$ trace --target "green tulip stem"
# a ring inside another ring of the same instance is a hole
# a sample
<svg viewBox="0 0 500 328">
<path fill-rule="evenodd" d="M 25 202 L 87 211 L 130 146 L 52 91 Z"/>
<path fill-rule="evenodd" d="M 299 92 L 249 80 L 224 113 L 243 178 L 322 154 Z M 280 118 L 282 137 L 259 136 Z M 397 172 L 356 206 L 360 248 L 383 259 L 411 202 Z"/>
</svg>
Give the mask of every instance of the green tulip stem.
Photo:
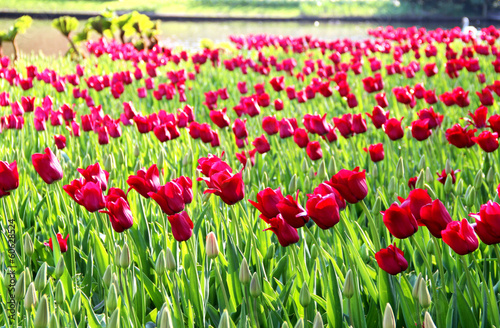
<svg viewBox="0 0 500 328">
<path fill-rule="evenodd" d="M 412 244 L 416 246 L 420 254 L 423 259 L 428 271 L 428 275 L 431 281 L 433 288 L 437 288 L 437 286 L 434 277 L 431 264 L 429 262 L 425 254 L 417 241 L 414 234 L 410 237 L 411 238 Z"/>
<path fill-rule="evenodd" d="M 439 239 L 433 236 L 432 237 L 434 245 L 434 252 L 436 256 L 436 259 L 439 270 L 441 282 L 442 287 L 444 288 L 443 291 L 446 292 L 446 285 L 444 273 L 444 267 L 441 252 L 444 249 L 440 247 L 439 243 Z"/>
<path fill-rule="evenodd" d="M 231 308 L 225 287 L 221 276 L 217 259 L 213 259 L 215 260 L 213 262 L 217 278 L 219 282 L 220 286 L 222 290 L 223 296 L 224 297 L 225 309 L 227 309 L 231 314 L 233 309 Z"/>
<path fill-rule="evenodd" d="M 461 263 L 463 267 L 464 273 L 466 277 L 466 280 L 468 288 L 469 297 L 472 303 L 472 308 L 474 309 L 476 308 L 476 304 L 475 299 L 472 288 L 472 281 L 470 276 L 469 271 L 464 259 L 464 256 L 456 254 L 459 256 L 459 260 Z"/>
<path fill-rule="evenodd" d="M 368 224 L 369 224 L 372 235 L 374 245 L 376 250 L 380 250 L 381 249 L 380 240 L 380 236 L 373 217 L 368 209 L 364 200 L 362 200 L 358 203 L 360 203 L 363 210 L 363 211 L 368 218 Z"/>
</svg>

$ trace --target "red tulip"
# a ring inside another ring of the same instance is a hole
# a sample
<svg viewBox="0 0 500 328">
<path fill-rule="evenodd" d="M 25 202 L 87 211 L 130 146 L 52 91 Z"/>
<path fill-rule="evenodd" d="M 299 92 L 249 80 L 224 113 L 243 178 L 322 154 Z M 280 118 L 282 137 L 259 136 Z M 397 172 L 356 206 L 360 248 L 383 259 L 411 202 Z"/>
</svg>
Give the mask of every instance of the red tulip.
<svg viewBox="0 0 500 328">
<path fill-rule="evenodd" d="M 5 161 L 0 161 L 0 197 L 10 195 L 10 191 L 18 188 L 19 184 L 19 177 L 17 165 L 16 161 L 9 163 Z"/>
<path fill-rule="evenodd" d="M 392 275 L 396 275 L 404 271 L 408 268 L 408 263 L 404 256 L 403 251 L 396 247 L 395 243 L 394 245 L 390 245 L 386 248 L 379 251 L 375 254 L 375 258 L 379 267 L 388 273 Z"/>
<path fill-rule="evenodd" d="M 476 92 L 477 95 L 480 101 L 483 106 L 489 106 L 493 105 L 494 101 L 494 99 L 492 93 L 489 88 L 485 88 L 480 92 Z"/>
<path fill-rule="evenodd" d="M 385 91 L 384 93 L 380 93 L 375 95 L 375 99 L 377 103 L 377 105 L 381 107 L 381 108 L 385 108 L 389 105 L 388 102 Z"/>
<path fill-rule="evenodd" d="M 363 133 L 367 131 L 367 127 L 366 122 L 362 117 L 362 114 L 354 114 L 353 116 L 352 131 L 357 134 L 359 134 Z"/>
<path fill-rule="evenodd" d="M 279 134 L 281 139 L 287 138 L 293 136 L 294 130 L 295 130 L 290 119 L 284 118 L 283 119 L 279 121 Z"/>
<path fill-rule="evenodd" d="M 233 173 L 231 167 L 225 162 L 215 155 L 209 154 L 206 158 L 204 157 L 199 159 L 198 162 L 199 164 L 197 168 L 201 173 L 207 177 L 209 177 L 214 174 L 220 172 L 227 170 L 229 173 Z"/>
<path fill-rule="evenodd" d="M 491 115 L 488 120 L 489 126 L 488 126 L 493 132 L 500 133 L 500 115 L 496 114 L 495 115 Z"/>
<path fill-rule="evenodd" d="M 470 253 L 474 251 L 478 248 L 478 240 L 476 236 L 472 227 L 466 219 L 462 219 L 462 221 L 453 221 L 448 223 L 446 229 L 442 230 L 441 233 L 443 241 L 454 250 L 457 254 L 461 255 L 465 255 Z"/>
<path fill-rule="evenodd" d="M 236 157 L 245 168 L 246 166 L 249 158 L 250 160 L 251 166 L 254 166 L 255 164 L 255 155 L 257 151 L 258 150 L 254 149 L 253 150 L 245 152 L 244 150 L 242 153 L 235 153 Z"/>
<path fill-rule="evenodd" d="M 314 115 L 306 114 L 303 119 L 303 123 L 307 130 L 311 133 L 320 135 L 324 135 L 328 133 L 329 129 L 328 124 L 326 121 L 326 113 L 322 116 L 318 115 L 319 114 Z"/>
<path fill-rule="evenodd" d="M 427 120 L 428 127 L 429 129 L 433 129 L 441 125 L 442 122 L 444 118 L 444 115 L 441 115 L 435 112 L 432 106 L 429 109 L 425 108 L 419 111 L 417 114 L 420 120 L 425 121 L 423 120 Z"/>
<path fill-rule="evenodd" d="M 265 132 L 269 135 L 273 135 L 279 132 L 279 125 L 277 120 L 276 117 L 272 116 L 267 116 L 262 119 L 262 127 Z"/>
<path fill-rule="evenodd" d="M 185 206 L 182 187 L 178 183 L 172 182 L 167 182 L 166 185 L 160 186 L 156 192 L 148 192 L 148 196 L 149 196 L 155 200 L 165 214 L 169 215 L 173 215 L 182 211 L 183 211 Z"/>
<path fill-rule="evenodd" d="M 413 121 L 411 125 L 411 131 L 412 135 L 416 140 L 421 141 L 425 140 L 432 134 L 432 130 L 429 128 L 428 124 L 428 120 L 422 120 L 418 119 L 420 120 Z"/>
<path fill-rule="evenodd" d="M 174 182 L 178 184 L 182 189 L 182 194 L 184 203 L 187 204 L 191 203 L 193 198 L 192 185 L 192 181 L 189 177 L 183 176 L 179 176 L 181 177 L 171 180 Z"/>
<path fill-rule="evenodd" d="M 378 162 L 383 160 L 384 158 L 384 150 L 382 142 L 377 144 L 371 145 L 370 144 L 368 148 L 365 148 L 363 149 L 364 151 L 369 153 L 370 157 L 373 162 Z"/>
<path fill-rule="evenodd" d="M 353 204 L 365 198 L 368 192 L 366 181 L 365 172 L 364 170 L 359 173 L 359 167 L 356 167 L 353 171 L 343 169 L 333 176 L 327 183 L 337 190 L 344 199 L 348 202 Z"/>
<path fill-rule="evenodd" d="M 383 127 L 385 132 L 390 139 L 394 141 L 403 138 L 404 134 L 403 127 L 402 129 L 401 123 L 403 118 L 402 117 L 400 121 L 395 118 L 389 118 Z"/>
<path fill-rule="evenodd" d="M 325 230 L 330 228 L 339 222 L 340 216 L 339 211 L 339 207 L 335 196 L 333 193 L 328 195 L 312 194 L 308 195 L 309 198 L 306 203 L 307 214 L 320 228 Z"/>
<path fill-rule="evenodd" d="M 447 179 L 448 174 L 447 174 L 445 170 L 443 170 L 440 175 L 439 172 L 437 172 L 438 178 L 437 180 L 444 185 Z M 452 180 L 452 184 L 455 184 L 456 180 L 456 173 L 460 172 L 460 170 L 454 170 L 456 171 L 451 171 L 450 176 L 451 174 Z"/>
<path fill-rule="evenodd" d="M 57 233 L 56 235 L 59 246 L 61 253 L 65 253 L 67 250 L 67 242 L 69 237 L 69 233 L 65 238 L 63 238 L 61 233 Z M 48 243 L 44 243 L 44 246 L 48 246 L 53 252 L 53 243 L 52 238 L 49 238 L 49 242 Z"/>
<path fill-rule="evenodd" d="M 367 116 L 371 119 L 373 124 L 377 130 L 378 129 L 381 128 L 387 121 L 389 117 L 389 111 L 384 111 L 382 107 L 380 106 L 375 106 L 372 112 L 372 114 L 366 113 Z"/>
<path fill-rule="evenodd" d="M 295 130 L 293 138 L 295 143 L 301 148 L 304 148 L 308 146 L 309 140 L 308 134 L 306 130 L 301 128 L 299 128 Z"/>
<path fill-rule="evenodd" d="M 433 202 L 422 207 L 420 211 L 420 217 L 419 224 L 425 225 L 433 236 L 437 238 L 441 238 L 441 234 L 442 230 L 446 229 L 447 225 L 453 220 L 442 202 L 436 198 Z"/>
<path fill-rule="evenodd" d="M 470 214 L 471 217 L 475 218 L 476 222 L 474 229 L 476 233 L 483 243 L 488 245 L 492 245 L 500 243 L 500 205 L 497 203 L 490 200 L 485 204 L 481 205 L 480 212 L 474 214 Z"/>
<path fill-rule="evenodd" d="M 417 222 L 415 218 L 410 210 L 409 204 L 404 204 L 398 205 L 397 203 L 393 203 L 385 212 L 380 212 L 383 216 L 383 221 L 385 225 L 391 234 L 396 238 L 403 239 L 411 236 L 418 230 L 418 226 Z"/>
<path fill-rule="evenodd" d="M 235 204 L 244 198 L 244 185 L 241 171 L 233 175 L 227 170 L 216 172 L 211 174 L 209 178 L 201 178 L 206 182 L 210 189 L 205 190 L 204 193 L 213 193 L 221 198 L 223 202 L 229 205 Z"/>
<path fill-rule="evenodd" d="M 193 223 L 188 214 L 184 211 L 168 216 L 168 220 L 169 220 L 174 238 L 179 242 L 186 241 L 192 236 L 192 230 L 194 227 Z"/>
<path fill-rule="evenodd" d="M 308 143 L 306 147 L 306 152 L 310 159 L 314 161 L 321 159 L 323 155 L 320 143 L 317 141 L 312 141 Z"/>
<path fill-rule="evenodd" d="M 408 187 L 412 190 L 416 188 L 416 184 L 418 179 L 417 177 L 411 177 L 408 181 Z"/>
<path fill-rule="evenodd" d="M 398 197 L 402 207 L 408 207 L 410 211 L 417 221 L 418 225 L 424 225 L 420 223 L 421 215 L 420 217 L 421 208 L 426 205 L 431 203 L 432 201 L 431 197 L 429 196 L 427 191 L 423 189 L 414 189 L 409 193 L 407 198 Z"/>
<path fill-rule="evenodd" d="M 465 107 L 469 106 L 470 102 L 468 95 L 469 91 L 464 91 L 463 88 L 459 87 L 458 87 L 454 89 L 452 93 L 455 104 L 456 104 L 461 107 Z"/>
<path fill-rule="evenodd" d="M 272 226 L 264 230 L 265 231 L 270 230 L 275 234 L 278 239 L 278 241 L 282 247 L 286 247 L 299 241 L 299 237 L 296 228 L 290 225 L 279 215 L 278 216 L 270 219 L 264 219 L 265 222 Z"/>
<path fill-rule="evenodd" d="M 36 172 L 37 172 L 45 183 L 50 184 L 59 180 L 63 179 L 63 171 L 61 166 L 58 160 L 49 147 L 44 150 L 45 154 L 32 154 L 32 162 Z"/>
<path fill-rule="evenodd" d="M 62 135 L 54 135 L 54 139 L 56 147 L 59 149 L 64 149 L 66 146 L 66 137 Z"/>
<path fill-rule="evenodd" d="M 107 189 L 107 185 L 109 177 L 109 173 L 105 170 L 104 170 L 100 167 L 99 163 L 95 163 L 97 164 L 90 165 L 85 169 L 78 168 L 77 171 L 84 177 L 87 182 L 93 182 L 99 184 L 101 187 L 102 191 L 105 191 Z"/>
<path fill-rule="evenodd" d="M 338 118 L 334 117 L 333 119 L 335 127 L 339 130 L 340 134 L 345 138 L 348 138 L 353 135 L 353 131 L 352 127 L 353 121 L 352 114 L 348 113 L 349 114 L 345 114 L 340 118 Z"/>
<path fill-rule="evenodd" d="M 270 145 L 267 139 L 263 133 L 260 137 L 255 138 L 252 144 L 255 148 L 260 154 L 263 154 L 269 151 L 270 149 Z"/>
<path fill-rule="evenodd" d="M 261 213 L 260 217 L 264 220 L 264 216 L 267 220 L 277 216 L 280 212 L 277 206 L 280 201 L 284 199 L 279 187 L 276 191 L 271 188 L 267 188 L 257 193 L 257 201 L 249 200 L 250 203 Z"/>
<path fill-rule="evenodd" d="M 474 125 L 477 128 L 482 128 L 486 127 L 486 123 L 488 108 L 484 106 L 480 106 L 475 112 L 474 114 L 470 112 L 469 111 L 469 116 L 473 119 Z"/>
<path fill-rule="evenodd" d="M 305 225 L 309 220 L 306 210 L 298 203 L 298 196 L 299 192 L 298 190 L 295 199 L 290 195 L 288 195 L 285 197 L 280 199 L 280 200 L 276 206 L 280 213 L 282 217 L 286 222 L 288 224 L 295 228 L 299 228 Z"/>
<path fill-rule="evenodd" d="M 475 129 L 465 130 L 467 129 L 462 127 L 457 122 L 453 127 L 446 130 L 446 138 L 448 142 L 458 148 L 468 148 L 473 147 L 475 143 L 472 139 L 474 135 L 477 130 Z"/>
<path fill-rule="evenodd" d="M 281 91 L 285 89 L 284 76 L 279 76 L 281 77 L 273 77 L 269 82 L 275 91 L 277 92 Z"/>
<path fill-rule="evenodd" d="M 99 183 L 95 183 L 91 181 L 87 181 L 78 189 L 74 191 L 74 200 L 80 205 L 86 208 L 87 210 L 92 213 L 104 208 L 106 206 L 104 197 L 102 193 L 101 186 Z M 65 191 L 69 194 L 67 190 Z"/>
<path fill-rule="evenodd" d="M 116 232 L 120 233 L 132 227 L 133 223 L 133 216 L 128 203 L 125 198 L 119 198 L 114 201 L 107 201 L 106 204 L 107 211 L 103 210 L 99 211 L 101 213 L 105 213 L 109 215 L 109 218 L 113 228 Z"/>
<path fill-rule="evenodd" d="M 155 163 L 147 170 L 147 172 L 145 168 L 140 169 L 135 176 L 133 175 L 129 176 L 126 183 L 130 186 L 129 191 L 132 189 L 136 190 L 140 195 L 146 198 L 150 198 L 149 193 L 150 192 L 156 193 L 160 185 L 159 175 L 159 171 Z"/>
<path fill-rule="evenodd" d="M 284 106 L 284 104 L 282 100 L 280 99 L 275 99 L 274 102 L 274 106 L 276 111 L 280 111 L 283 110 Z"/>
<path fill-rule="evenodd" d="M 498 133 L 494 132 L 494 133 L 489 132 L 491 131 L 483 131 L 476 137 L 472 137 L 471 140 L 475 142 L 477 144 L 486 152 L 492 152 L 498 149 L 499 145 L 498 138 Z"/>
<path fill-rule="evenodd" d="M 212 110 L 209 115 L 212 122 L 222 129 L 230 125 L 230 120 L 228 116 L 226 114 L 227 109 L 223 107 L 223 109 L 219 111 L 217 110 Z"/>
<path fill-rule="evenodd" d="M 232 129 L 237 139 L 244 139 L 248 137 L 248 132 L 246 126 L 246 119 L 244 120 L 236 119 L 233 124 Z"/>
</svg>

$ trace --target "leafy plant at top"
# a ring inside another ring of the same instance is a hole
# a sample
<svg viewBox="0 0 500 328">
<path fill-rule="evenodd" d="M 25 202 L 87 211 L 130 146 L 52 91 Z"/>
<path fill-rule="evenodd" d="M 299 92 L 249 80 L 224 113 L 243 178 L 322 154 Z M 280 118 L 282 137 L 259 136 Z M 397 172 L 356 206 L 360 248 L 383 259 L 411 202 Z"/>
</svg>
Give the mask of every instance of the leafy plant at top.
<svg viewBox="0 0 500 328">
<path fill-rule="evenodd" d="M 13 25 L 9 29 L 8 31 L 1 31 L 0 34 L 1 41 L 0 42 L 0 48 L 1 48 L 1 43 L 5 41 L 13 43 L 14 53 L 14 60 L 17 60 L 18 56 L 18 49 L 16 41 L 17 36 L 26 32 L 27 29 L 32 25 L 32 19 L 29 15 L 25 15 L 15 20 Z M 0 55 L 2 50 L 0 49 Z"/>
<path fill-rule="evenodd" d="M 78 20 L 74 17 L 67 16 L 63 16 L 58 18 L 57 18 L 52 21 L 52 26 L 61 32 L 66 39 L 67 39 L 71 46 L 71 48 L 69 49 L 67 54 L 69 54 L 72 49 L 79 57 L 80 53 L 74 43 L 70 37 L 71 32 L 75 31 L 77 29 L 78 25 Z"/>
</svg>

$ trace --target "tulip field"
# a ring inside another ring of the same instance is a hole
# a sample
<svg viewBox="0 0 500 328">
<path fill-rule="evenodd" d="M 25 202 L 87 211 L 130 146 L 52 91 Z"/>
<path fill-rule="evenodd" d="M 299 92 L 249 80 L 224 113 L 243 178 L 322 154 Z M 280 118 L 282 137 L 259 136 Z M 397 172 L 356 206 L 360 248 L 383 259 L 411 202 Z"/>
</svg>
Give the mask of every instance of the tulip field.
<svg viewBox="0 0 500 328">
<path fill-rule="evenodd" d="M 356 41 L 268 35 L 233 36 L 223 45 L 206 43 L 202 50 L 167 48 L 156 42 L 139 47 L 122 38 L 106 36 L 71 46 L 77 56 L 20 55 L 18 59 L 0 57 L 0 224 L 3 232 L 0 243 L 0 327 L 152 327 L 291 328 L 500 327 L 500 187 L 500 106 L 500 30 L 492 26 L 475 31 L 386 27 L 369 30 L 367 39 Z"/>
</svg>

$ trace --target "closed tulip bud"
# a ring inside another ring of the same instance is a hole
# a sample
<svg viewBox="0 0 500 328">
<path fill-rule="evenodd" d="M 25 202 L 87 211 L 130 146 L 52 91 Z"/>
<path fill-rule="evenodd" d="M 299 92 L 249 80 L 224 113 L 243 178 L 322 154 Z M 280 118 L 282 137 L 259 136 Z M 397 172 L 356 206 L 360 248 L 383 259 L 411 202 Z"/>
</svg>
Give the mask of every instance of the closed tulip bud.
<svg viewBox="0 0 500 328">
<path fill-rule="evenodd" d="M 335 159 L 332 153 L 332 157 L 330 159 L 328 167 L 328 176 L 330 177 L 336 174 L 337 172 L 336 164 Z"/>
<path fill-rule="evenodd" d="M 418 189 L 423 189 L 424 187 L 425 182 L 424 171 L 422 170 L 419 174 L 417 178 L 416 187 Z"/>
<path fill-rule="evenodd" d="M 254 273 L 251 280 L 250 285 L 250 293 L 252 297 L 256 298 L 260 296 L 262 292 L 261 286 L 258 278 L 257 273 Z"/>
<path fill-rule="evenodd" d="M 24 307 L 28 309 L 29 309 L 37 304 L 37 298 L 34 284 L 32 281 L 28 287 L 25 297 L 24 302 Z"/>
<path fill-rule="evenodd" d="M 481 169 L 480 169 L 477 173 L 474 180 L 474 184 L 473 185 L 475 189 L 479 189 L 482 185 L 483 181 L 483 177 L 484 175 Z"/>
<path fill-rule="evenodd" d="M 425 328 L 436 328 L 436 326 L 433 321 L 432 318 L 428 312 L 426 310 L 424 317 L 424 324 Z"/>
<path fill-rule="evenodd" d="M 52 328 L 59 328 L 59 322 L 57 317 L 55 313 L 53 313 L 50 318 L 49 322 L 49 326 L 47 327 Z"/>
<path fill-rule="evenodd" d="M 218 328 L 230 328 L 230 322 L 229 315 L 227 310 L 224 310 L 223 314 L 222 315 L 219 323 Z"/>
<path fill-rule="evenodd" d="M 39 269 L 35 278 L 35 289 L 39 292 L 41 292 L 45 287 L 47 283 L 47 265 L 45 261 Z"/>
<path fill-rule="evenodd" d="M 24 248 L 24 252 L 30 257 L 33 255 L 34 251 L 34 246 L 31 238 L 29 234 L 25 234 L 23 242 Z"/>
<path fill-rule="evenodd" d="M 297 189 L 297 178 L 296 174 L 294 174 L 291 179 L 289 183 L 288 189 L 288 193 L 291 194 L 295 193 Z"/>
<path fill-rule="evenodd" d="M 446 175 L 447 174 L 451 174 L 452 170 L 450 161 L 449 160 L 448 158 L 446 161 L 445 168 Z"/>
<path fill-rule="evenodd" d="M 467 207 L 471 207 L 474 203 L 475 198 L 476 194 L 475 188 L 473 187 L 471 187 L 468 194 L 466 194 L 466 200 L 465 202 Z"/>
<path fill-rule="evenodd" d="M 155 266 L 155 270 L 158 275 L 161 276 L 166 272 L 166 265 L 165 252 L 162 250 L 159 254 L 156 261 Z"/>
<path fill-rule="evenodd" d="M 106 301 L 106 305 L 108 312 L 112 312 L 116 309 L 118 302 L 118 298 L 117 291 L 115 285 L 116 284 L 112 284 L 109 289 Z"/>
<path fill-rule="evenodd" d="M 164 156 L 164 152 L 162 151 L 161 150 L 158 156 L 157 164 L 157 168 L 161 171 L 163 169 L 164 165 L 164 160 L 165 160 Z"/>
<path fill-rule="evenodd" d="M 127 243 L 125 242 L 124 246 L 121 252 L 120 259 L 119 263 L 121 268 L 126 269 L 130 267 L 131 261 L 130 251 Z"/>
<path fill-rule="evenodd" d="M 425 280 L 422 279 L 421 283 L 419 284 L 419 288 L 418 297 L 420 305 L 425 309 L 429 307 L 430 307 L 432 300 L 431 302 L 431 297 L 426 284 Z"/>
<path fill-rule="evenodd" d="M 360 252 L 359 252 L 362 259 L 364 263 L 368 263 L 370 260 L 370 256 L 369 251 L 365 244 L 362 244 L 360 248 Z"/>
<path fill-rule="evenodd" d="M 65 262 L 63 257 L 61 256 L 58 261 L 56 265 L 54 273 L 57 279 L 58 279 L 64 274 L 65 266 Z"/>
<path fill-rule="evenodd" d="M 313 328 L 324 328 L 324 324 L 320 313 L 318 312 L 317 312 L 313 322 Z"/>
<path fill-rule="evenodd" d="M 134 147 L 134 155 L 135 157 L 139 157 L 141 152 L 140 153 L 140 148 L 139 144 L 136 144 Z"/>
<path fill-rule="evenodd" d="M 463 193 L 463 181 L 464 180 L 460 179 L 457 184 L 456 187 L 456 191 L 457 195 L 462 195 Z"/>
<path fill-rule="evenodd" d="M 310 292 L 308 286 L 306 282 L 304 282 L 300 292 L 299 299 L 301 305 L 305 308 L 309 305 L 311 301 L 311 297 Z"/>
<path fill-rule="evenodd" d="M 116 248 L 115 255 L 114 259 L 115 265 L 119 266 L 120 264 L 120 258 L 122 250 L 120 246 L 119 245 L 115 245 Z"/>
<path fill-rule="evenodd" d="M 289 328 L 289 326 L 287 322 L 283 322 L 282 326 L 280 327 L 283 328 Z"/>
<path fill-rule="evenodd" d="M 309 179 L 312 180 L 315 178 L 316 174 L 314 167 L 310 167 L 308 175 Z"/>
<path fill-rule="evenodd" d="M 167 248 L 165 255 L 166 262 L 166 266 L 167 270 L 172 271 L 176 270 L 176 262 L 173 255 L 172 250 L 171 252 L 170 248 Z"/>
<path fill-rule="evenodd" d="M 371 175 L 376 178 L 378 175 L 378 167 L 376 163 L 375 165 L 374 163 L 373 168 L 371 172 Z"/>
<path fill-rule="evenodd" d="M 83 166 L 82 164 L 83 167 L 89 167 L 87 166 L 91 165 L 91 161 L 92 161 L 89 154 L 87 154 L 84 158 L 82 162 Z"/>
<path fill-rule="evenodd" d="M 425 182 L 428 184 L 432 183 L 434 181 L 434 177 L 429 167 L 427 167 L 425 173 Z"/>
<path fill-rule="evenodd" d="M 322 181 L 326 180 L 328 179 L 327 174 L 326 167 L 325 169 L 325 164 L 324 160 L 322 160 L 318 168 L 317 174 L 317 178 Z"/>
<path fill-rule="evenodd" d="M 444 190 L 447 194 L 451 192 L 453 188 L 453 180 L 451 175 L 448 175 L 445 182 L 444 186 Z"/>
<path fill-rule="evenodd" d="M 165 303 L 162 307 L 160 312 L 159 315 L 159 319 L 158 328 L 173 328 L 171 317 L 169 309 L 169 306 Z"/>
<path fill-rule="evenodd" d="M 70 306 L 71 312 L 75 315 L 79 314 L 81 310 L 81 292 L 79 289 L 74 295 L 71 302 Z"/>
<path fill-rule="evenodd" d="M 24 271 L 25 286 L 28 286 L 32 281 L 31 270 L 28 268 L 27 267 Z"/>
<path fill-rule="evenodd" d="M 310 189 L 311 184 L 309 176 L 306 176 L 303 182 L 303 184 L 302 188 L 307 190 Z"/>
<path fill-rule="evenodd" d="M 109 327 L 118 328 L 120 328 L 120 308 L 116 308 L 112 314 L 110 319 L 109 322 Z"/>
<path fill-rule="evenodd" d="M 343 296 L 349 299 L 354 295 L 354 280 L 353 275 L 351 269 L 349 269 L 346 275 L 343 288 Z"/>
<path fill-rule="evenodd" d="M 206 239 L 206 252 L 207 256 L 211 259 L 213 259 L 217 257 L 219 253 L 219 249 L 217 239 L 214 233 L 210 232 L 207 236 Z"/>
<path fill-rule="evenodd" d="M 111 265 L 108 265 L 108 266 L 105 271 L 102 279 L 107 289 L 108 288 L 109 288 L 111 284 L 112 280 L 112 272 Z"/>
<path fill-rule="evenodd" d="M 297 322 L 294 328 L 304 328 L 304 323 L 302 318 L 300 318 Z"/>
<path fill-rule="evenodd" d="M 109 172 L 112 172 L 113 170 L 113 160 L 111 158 L 112 154 L 108 154 L 105 158 L 104 163 L 104 169 Z"/>
<path fill-rule="evenodd" d="M 49 319 L 49 306 L 46 295 L 43 295 L 38 306 L 35 317 L 34 322 L 34 327 L 37 328 L 46 328 L 48 327 Z"/>
<path fill-rule="evenodd" d="M 403 159 L 404 158 L 400 157 L 396 167 L 396 176 L 398 180 L 404 179 L 404 164 Z"/>
<path fill-rule="evenodd" d="M 14 292 L 14 299 L 18 302 L 23 299 L 26 293 L 25 286 L 25 277 L 24 279 L 25 273 L 26 272 L 22 271 L 15 285 Z"/>
<path fill-rule="evenodd" d="M 275 248 L 274 244 L 271 244 L 270 247 L 268 247 L 265 258 L 267 260 L 269 260 L 273 258 L 275 254 Z"/>
<path fill-rule="evenodd" d="M 397 185 L 396 178 L 393 176 L 392 176 L 389 183 L 388 188 L 388 194 L 392 196 L 396 191 Z"/>
<path fill-rule="evenodd" d="M 311 257 L 314 261 L 315 260 L 318 258 L 319 252 L 317 246 L 314 244 L 311 249 Z"/>
<path fill-rule="evenodd" d="M 425 168 L 425 155 L 422 155 L 419 162 L 418 167 L 421 170 Z"/>
<path fill-rule="evenodd" d="M 61 280 L 59 280 L 56 286 L 55 298 L 56 304 L 60 305 L 61 306 L 64 302 L 66 297 L 65 296 L 65 290 Z"/>
<path fill-rule="evenodd" d="M 245 285 L 249 284 L 251 279 L 251 274 L 246 258 L 243 258 L 243 260 L 240 266 L 239 275 L 239 279 L 242 284 Z"/>
<path fill-rule="evenodd" d="M 434 255 L 434 243 L 432 239 L 430 239 L 427 244 L 426 246 L 426 250 L 428 254 Z"/>
<path fill-rule="evenodd" d="M 420 272 L 416 280 L 412 290 L 412 296 L 414 299 L 418 299 L 418 296 L 419 286 L 421 282 L 422 278 L 422 274 Z"/>
<path fill-rule="evenodd" d="M 118 165 L 123 165 L 125 162 L 125 155 L 122 149 L 120 149 L 118 153 L 117 161 Z"/>
<path fill-rule="evenodd" d="M 396 324 L 394 314 L 391 306 L 388 302 L 387 304 L 384 313 L 383 324 L 383 328 L 396 328 Z"/>
<path fill-rule="evenodd" d="M 302 168 L 302 172 L 304 172 L 308 171 L 309 168 L 306 160 L 304 159 L 302 163 L 301 170 Z"/>
</svg>

